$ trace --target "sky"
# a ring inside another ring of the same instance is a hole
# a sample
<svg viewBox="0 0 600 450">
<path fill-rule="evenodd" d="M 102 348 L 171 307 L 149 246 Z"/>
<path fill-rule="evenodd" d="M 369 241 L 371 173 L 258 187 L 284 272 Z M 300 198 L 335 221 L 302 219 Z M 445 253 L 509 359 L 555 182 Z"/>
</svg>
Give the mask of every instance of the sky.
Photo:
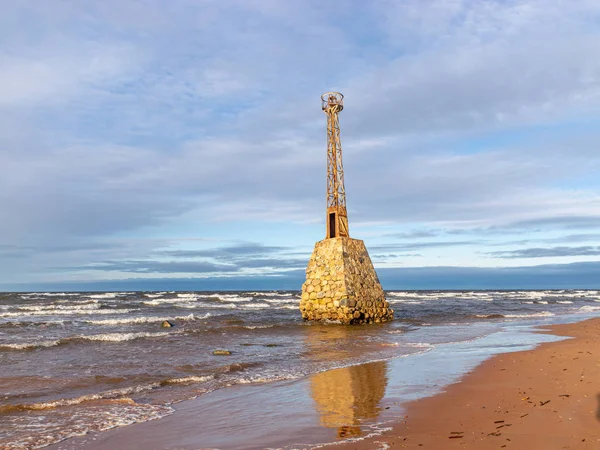
<svg viewBox="0 0 600 450">
<path fill-rule="evenodd" d="M 600 288 L 600 3 L 595 0 L 329 0 L 103 0 L 0 1 L 0 290 L 225 289 L 300 289 L 313 244 L 325 237 L 326 119 L 320 107 L 320 94 L 332 90 L 344 93 L 345 108 L 340 117 L 350 235 L 364 240 L 385 289 Z"/>
</svg>

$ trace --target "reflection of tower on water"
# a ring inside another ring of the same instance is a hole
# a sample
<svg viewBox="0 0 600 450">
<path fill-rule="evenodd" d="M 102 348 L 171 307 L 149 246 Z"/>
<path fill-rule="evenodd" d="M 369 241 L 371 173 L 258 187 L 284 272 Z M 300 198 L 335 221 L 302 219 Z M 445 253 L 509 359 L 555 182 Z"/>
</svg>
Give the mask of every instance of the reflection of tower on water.
<svg viewBox="0 0 600 450">
<path fill-rule="evenodd" d="M 379 405 L 384 396 L 387 383 L 387 362 L 383 361 L 376 362 L 336 369 L 315 374 L 310 377 L 311 394 L 320 415 L 321 425 L 328 428 L 337 428 L 337 435 L 341 438 L 357 436 L 361 434 L 360 424 L 366 420 L 375 420 L 379 415 L 381 409 Z M 323 328 L 322 332 L 310 333 L 309 341 L 314 339 L 325 340 L 331 340 L 332 347 L 336 348 L 335 353 L 338 358 L 341 352 L 349 353 L 344 350 L 344 339 L 348 339 L 345 328 L 329 326 Z"/>
<path fill-rule="evenodd" d="M 371 363 L 332 370 L 313 375 L 310 380 L 311 392 L 321 417 L 321 424 L 327 428 L 338 428 L 338 437 L 346 437 L 357 436 L 361 434 L 360 423 L 366 419 L 375 419 L 379 416 L 380 410 L 379 404 L 385 394 L 387 365 L 385 361 Z"/>
</svg>

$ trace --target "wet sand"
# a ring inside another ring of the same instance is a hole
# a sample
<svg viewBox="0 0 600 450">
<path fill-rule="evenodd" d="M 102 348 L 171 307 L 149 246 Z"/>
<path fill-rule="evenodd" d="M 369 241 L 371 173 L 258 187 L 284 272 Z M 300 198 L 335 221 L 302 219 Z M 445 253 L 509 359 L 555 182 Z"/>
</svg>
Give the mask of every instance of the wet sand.
<svg viewBox="0 0 600 450">
<path fill-rule="evenodd" d="M 408 403 L 405 420 L 394 426 L 393 430 L 373 439 L 345 444 L 334 447 L 340 449 L 475 449 L 479 450 L 496 449 L 600 449 L 600 318 L 578 323 L 546 327 L 553 334 L 575 338 L 556 342 L 543 344 L 534 350 L 496 355 L 438 395 Z"/>
<path fill-rule="evenodd" d="M 600 389 L 600 318 L 578 323 L 547 327 L 547 333 L 575 338 L 541 345 L 534 350 L 499 354 L 489 359 L 437 395 L 407 403 L 403 401 L 403 382 L 394 381 L 394 372 L 404 381 L 412 363 L 410 358 L 377 362 L 327 371 L 296 381 L 240 386 L 224 389 L 175 405 L 176 413 L 165 418 L 72 439 L 50 447 L 50 449 L 165 449 L 217 449 L 304 448 L 319 443 L 336 442 L 335 449 L 427 448 L 432 449 L 600 449 L 599 397 Z M 448 360 L 450 353 L 431 352 L 422 356 L 430 367 L 455 364 Z M 422 369 L 416 372 L 423 386 L 428 384 L 431 374 Z M 369 439 L 364 437 L 381 427 L 382 422 L 390 430 Z M 343 442 L 353 436 L 364 440 Z"/>
</svg>

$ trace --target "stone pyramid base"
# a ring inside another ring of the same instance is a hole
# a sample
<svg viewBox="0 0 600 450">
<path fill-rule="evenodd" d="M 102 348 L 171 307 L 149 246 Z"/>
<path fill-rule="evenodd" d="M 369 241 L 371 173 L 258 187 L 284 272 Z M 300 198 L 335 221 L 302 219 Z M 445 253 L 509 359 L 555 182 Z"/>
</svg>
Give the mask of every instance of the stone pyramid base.
<svg viewBox="0 0 600 450">
<path fill-rule="evenodd" d="M 393 312 L 385 298 L 377 276 L 363 241 L 345 237 L 339 237 L 323 240 L 316 243 L 306 271 L 306 281 L 303 285 L 300 306 L 302 317 L 306 320 L 338 321 L 342 323 L 377 323 L 393 320 Z"/>
</svg>

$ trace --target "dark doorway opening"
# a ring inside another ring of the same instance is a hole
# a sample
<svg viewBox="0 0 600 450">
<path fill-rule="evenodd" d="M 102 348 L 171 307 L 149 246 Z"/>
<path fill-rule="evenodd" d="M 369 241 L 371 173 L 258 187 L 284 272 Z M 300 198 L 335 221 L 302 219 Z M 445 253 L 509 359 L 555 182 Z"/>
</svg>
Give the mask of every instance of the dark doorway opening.
<svg viewBox="0 0 600 450">
<path fill-rule="evenodd" d="M 329 214 L 329 238 L 333 238 L 336 237 L 336 214 L 333 212 Z"/>
</svg>

